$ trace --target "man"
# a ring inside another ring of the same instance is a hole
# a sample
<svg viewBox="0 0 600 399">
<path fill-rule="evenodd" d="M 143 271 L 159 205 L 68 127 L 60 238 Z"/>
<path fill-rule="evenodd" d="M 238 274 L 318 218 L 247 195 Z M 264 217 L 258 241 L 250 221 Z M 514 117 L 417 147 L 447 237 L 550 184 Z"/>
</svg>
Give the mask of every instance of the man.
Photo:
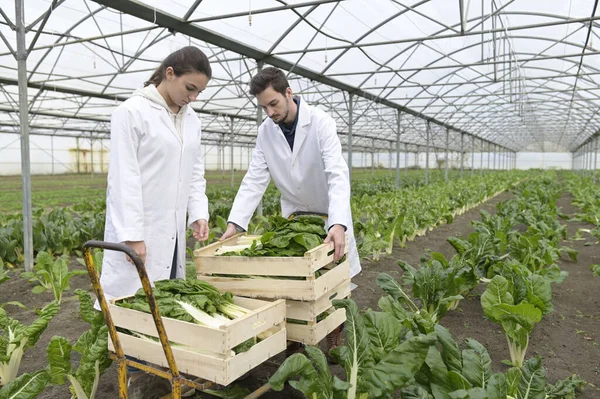
<svg viewBox="0 0 600 399">
<path fill-rule="evenodd" d="M 353 231 L 350 203 L 350 187 L 348 167 L 344 159 L 334 120 L 324 112 L 295 97 L 283 72 L 275 67 L 268 67 L 259 72 L 250 82 L 250 94 L 254 96 L 268 116 L 259 127 L 253 158 L 235 199 L 228 221 L 228 227 L 220 240 L 224 240 L 235 234 L 237 230 L 247 230 L 249 222 L 272 178 L 281 193 L 282 216 L 287 217 L 296 213 L 313 213 L 327 215 L 328 234 L 324 242 L 334 244 L 334 261 L 339 261 L 344 255 L 346 234 L 348 239 L 351 278 L 359 273 L 361 269 Z M 330 349 L 340 344 L 339 331 L 328 338 Z"/>
</svg>

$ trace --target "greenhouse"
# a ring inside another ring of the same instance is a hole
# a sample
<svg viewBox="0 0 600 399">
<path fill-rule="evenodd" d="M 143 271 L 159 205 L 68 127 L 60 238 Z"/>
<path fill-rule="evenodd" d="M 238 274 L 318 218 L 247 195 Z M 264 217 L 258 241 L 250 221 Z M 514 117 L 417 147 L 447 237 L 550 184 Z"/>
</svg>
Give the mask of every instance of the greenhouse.
<svg viewBox="0 0 600 399">
<path fill-rule="evenodd" d="M 62 0 L 3 0 L 0 12 L 0 399 L 57 398 L 293 398 L 560 399 L 600 397 L 600 312 L 595 294 L 600 288 L 600 188 L 597 174 L 600 125 L 600 12 L 597 0 Z"/>
</svg>

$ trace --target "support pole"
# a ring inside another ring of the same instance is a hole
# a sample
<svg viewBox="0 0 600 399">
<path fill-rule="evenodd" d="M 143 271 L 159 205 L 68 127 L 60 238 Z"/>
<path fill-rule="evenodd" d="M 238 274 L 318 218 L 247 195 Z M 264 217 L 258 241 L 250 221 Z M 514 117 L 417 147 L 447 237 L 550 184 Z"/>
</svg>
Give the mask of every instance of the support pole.
<svg viewBox="0 0 600 399">
<path fill-rule="evenodd" d="M 472 140 L 472 148 L 471 167 L 471 176 L 475 175 L 474 174 L 474 170 L 475 154 L 475 136 L 471 136 Z"/>
<path fill-rule="evenodd" d="M 93 180 L 94 176 L 94 166 L 93 143 L 93 139 L 92 132 L 90 132 L 90 154 L 91 172 L 91 177 Z"/>
<path fill-rule="evenodd" d="M 352 157 L 353 125 L 353 95 L 351 92 L 349 95 L 348 112 L 349 112 L 348 129 L 348 141 L 347 145 L 348 149 L 348 163 L 349 173 L 350 185 L 352 181 Z"/>
<path fill-rule="evenodd" d="M 53 175 L 55 174 L 54 165 L 54 136 L 51 136 L 51 174 Z"/>
<path fill-rule="evenodd" d="M 480 175 L 482 175 L 483 171 L 483 150 L 484 144 L 483 140 L 480 139 Z"/>
<path fill-rule="evenodd" d="M 257 118 L 256 120 L 257 128 L 261 125 L 262 121 L 262 107 L 258 106 L 257 109 Z M 257 208 L 256 213 L 259 217 L 263 216 L 263 204 L 262 197 Z M 262 70 L 263 66 L 263 61 L 257 61 L 257 73 L 258 73 Z M 250 162 L 250 158 L 248 168 L 249 170 Z"/>
<path fill-rule="evenodd" d="M 488 173 L 490 171 L 491 153 L 491 144 L 492 143 L 488 142 L 487 151 L 487 169 Z"/>
<path fill-rule="evenodd" d="M 80 152 L 79 137 L 77 137 L 76 140 L 76 158 L 77 174 L 80 174 Z"/>
<path fill-rule="evenodd" d="M 429 182 L 429 153 L 430 131 L 430 123 L 428 120 L 426 128 L 426 160 L 425 181 L 426 186 Z"/>
<path fill-rule="evenodd" d="M 598 136 L 595 137 L 594 155 L 594 159 L 593 176 L 593 183 L 596 184 L 597 178 L 597 165 L 598 145 Z"/>
<path fill-rule="evenodd" d="M 231 170 L 231 187 L 233 188 L 235 184 L 234 160 L 234 142 L 235 138 L 234 129 L 234 121 L 233 117 L 230 117 L 230 122 L 231 144 L 230 162 Z"/>
<path fill-rule="evenodd" d="M 396 149 L 396 178 L 395 185 L 396 189 L 399 189 L 400 185 L 400 151 L 401 121 L 401 112 L 399 109 L 397 112 L 397 126 Z"/>
<path fill-rule="evenodd" d="M 446 128 L 446 136 L 445 155 L 445 164 L 444 181 L 447 182 L 448 180 L 449 159 L 449 128 Z"/>
<path fill-rule="evenodd" d="M 408 143 L 405 143 L 405 149 L 404 153 L 405 163 L 405 175 L 409 174 L 408 173 L 408 155 L 409 157 L 408 148 Z"/>
<path fill-rule="evenodd" d="M 33 238 L 32 215 L 31 180 L 30 146 L 29 137 L 28 93 L 27 86 L 27 75 L 26 64 L 27 56 L 24 20 L 24 0 L 15 0 L 15 6 L 17 46 L 16 58 L 17 62 L 18 72 L 19 106 L 20 129 L 21 157 L 22 191 L 22 201 L 24 245 L 24 269 L 29 272 L 33 270 Z"/>
<path fill-rule="evenodd" d="M 460 176 L 461 180 L 463 178 L 464 168 L 464 157 L 465 153 L 464 148 L 464 133 L 461 133 L 460 138 Z"/>
<path fill-rule="evenodd" d="M 371 167 L 372 177 L 374 177 L 374 168 L 375 158 L 374 156 L 375 142 L 376 141 L 372 140 L 371 161 Z"/>
</svg>

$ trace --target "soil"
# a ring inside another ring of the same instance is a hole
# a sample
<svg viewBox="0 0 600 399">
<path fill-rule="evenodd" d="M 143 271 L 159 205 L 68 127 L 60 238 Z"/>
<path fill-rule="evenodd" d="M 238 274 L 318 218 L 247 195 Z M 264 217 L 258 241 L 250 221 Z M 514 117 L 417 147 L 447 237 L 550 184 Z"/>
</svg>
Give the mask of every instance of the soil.
<svg viewBox="0 0 600 399">
<path fill-rule="evenodd" d="M 552 382 L 576 373 L 587 382 L 580 399 L 600 398 L 600 300 L 597 294 L 600 288 L 600 278 L 593 277 L 589 265 L 600 262 L 597 243 L 590 235 L 584 240 L 569 240 L 563 244 L 580 251 L 578 261 L 561 260 L 560 267 L 570 273 L 564 284 L 553 284 L 553 300 L 555 311 L 546 317 L 536 326 L 531 338 L 527 356 L 540 355 L 548 372 L 548 381 Z M 427 251 L 436 251 L 448 256 L 454 255 L 454 249 L 445 241 L 448 236 L 466 236 L 472 231 L 471 220 L 479 219 L 479 210 L 483 209 L 491 213 L 496 212 L 496 203 L 510 198 L 511 194 L 504 193 L 456 218 L 452 224 L 440 226 L 423 237 L 418 237 L 405 248 L 395 247 L 392 256 L 383 258 L 377 262 L 362 261 L 363 271 L 353 280 L 358 286 L 351 296 L 362 310 L 370 308 L 377 309 L 377 301 L 383 293 L 374 282 L 380 272 L 399 275 L 398 259 L 416 266 Z M 470 337 L 479 341 L 488 349 L 492 359 L 494 371 L 504 371 L 507 367 L 500 362 L 509 357 L 505 339 L 499 327 L 485 318 L 480 305 L 480 296 L 484 289 L 480 284 L 470 296 L 461 302 L 458 309 L 450 312 L 442 319 L 441 324 L 448 328 L 459 343 Z M 60 312 L 52 321 L 35 347 L 25 352 L 20 372 L 32 372 L 47 365 L 46 348 L 52 336 L 61 334 L 73 342 L 89 327 L 79 317 L 77 300 L 71 291 L 76 288 L 90 289 L 89 279 L 86 275 L 73 277 L 70 292 L 66 293 Z M 32 294 L 30 285 L 25 279 L 14 278 L 0 286 L 0 303 L 19 300 L 32 309 L 41 307 L 52 299 L 51 293 Z M 251 371 L 250 376 L 239 384 L 254 390 L 264 384 L 285 358 L 281 354 Z M 117 375 L 116 369 L 113 364 L 102 377 L 96 399 L 118 399 Z M 37 398 L 44 399 L 71 397 L 67 387 L 50 386 Z M 6 311 L 12 316 L 29 324 L 35 317 L 34 313 L 9 306 Z M 287 386 L 282 392 L 268 392 L 262 398 L 303 398 L 300 393 Z M 570 204 L 571 196 L 565 193 L 558 203 L 564 213 L 571 215 L 578 211 Z M 578 228 L 592 228 L 588 224 L 570 221 L 562 221 L 567 225 L 569 237 L 573 237 Z M 345 380 L 344 371 L 338 366 L 332 366 L 332 371 Z M 74 258 L 71 263 L 71 268 L 83 268 Z M 205 394 L 197 394 L 196 398 L 212 397 Z M 77 358 L 73 356 L 72 363 L 76 364 Z"/>
</svg>

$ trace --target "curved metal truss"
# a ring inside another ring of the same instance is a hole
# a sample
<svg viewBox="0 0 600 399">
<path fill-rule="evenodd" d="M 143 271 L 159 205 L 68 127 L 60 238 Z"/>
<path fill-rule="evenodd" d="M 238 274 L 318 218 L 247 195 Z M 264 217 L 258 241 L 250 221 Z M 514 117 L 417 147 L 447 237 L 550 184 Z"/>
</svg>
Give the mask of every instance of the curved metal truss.
<svg viewBox="0 0 600 399">
<path fill-rule="evenodd" d="M 29 113 L 31 134 L 66 135 L 104 138 L 109 136 L 109 116 L 115 106 L 126 99 L 151 73 L 163 57 L 179 47 L 191 44 L 203 49 L 212 61 L 215 77 L 194 107 L 202 115 L 206 141 L 222 145 L 251 146 L 256 136 L 257 112 L 255 100 L 248 95 L 248 82 L 259 66 L 274 65 L 287 71 L 294 91 L 334 116 L 344 147 L 392 152 L 401 143 L 418 151 L 420 146 L 461 151 L 493 145 L 507 151 L 577 151 L 596 137 L 600 127 L 600 85 L 600 55 L 593 42 L 599 43 L 598 0 L 345 0 L 258 0 L 250 1 L 194 0 L 161 1 L 157 0 L 30 0 L 25 5 Z M 18 132 L 18 93 L 15 4 L 2 4 L 0 18 L 0 112 L 0 132 Z"/>
</svg>

